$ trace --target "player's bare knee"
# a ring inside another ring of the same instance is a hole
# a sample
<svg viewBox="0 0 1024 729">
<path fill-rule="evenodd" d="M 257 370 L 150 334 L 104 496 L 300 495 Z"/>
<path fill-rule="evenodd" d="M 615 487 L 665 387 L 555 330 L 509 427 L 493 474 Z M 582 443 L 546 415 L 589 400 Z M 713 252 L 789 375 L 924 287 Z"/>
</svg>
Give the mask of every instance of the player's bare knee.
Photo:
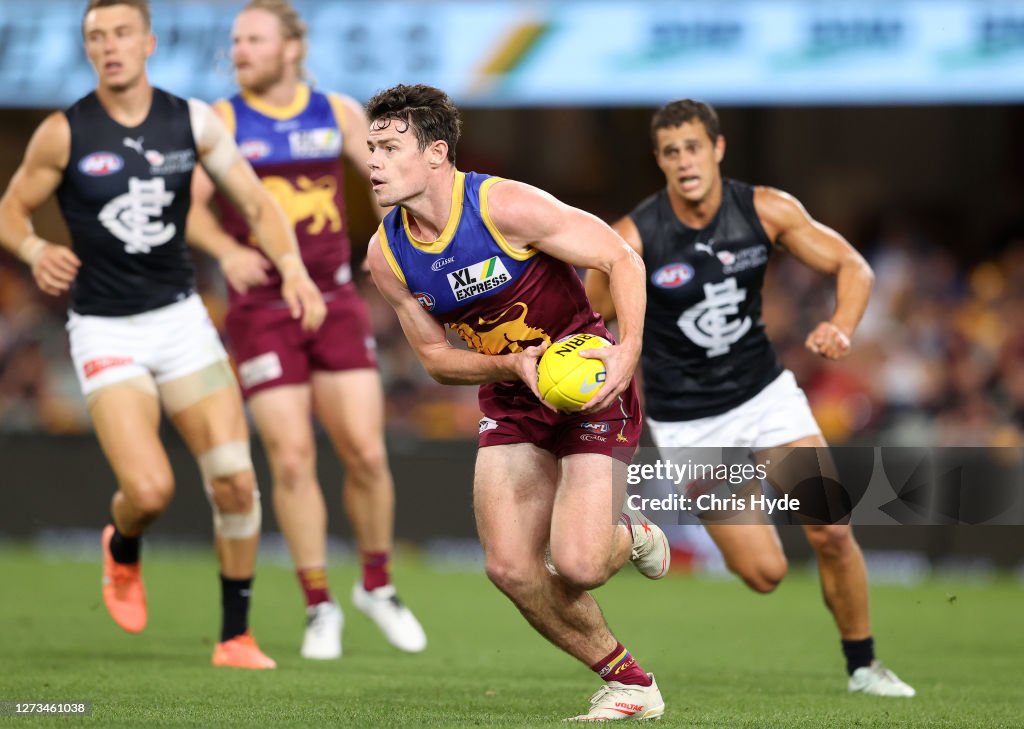
<svg viewBox="0 0 1024 729">
<path fill-rule="evenodd" d="M 488 555 L 485 565 L 485 572 L 492 583 L 500 590 L 514 600 L 522 598 L 539 588 L 539 570 L 531 568 L 527 565 L 512 560 Z"/>
<path fill-rule="evenodd" d="M 569 586 L 578 590 L 588 590 L 593 589 L 605 583 L 610 576 L 610 570 L 606 560 L 600 560 L 579 550 L 568 551 L 553 549 L 552 554 L 552 562 L 559 577 Z"/>
<path fill-rule="evenodd" d="M 283 489 L 290 492 L 299 490 L 315 482 L 315 455 L 312 447 L 306 444 L 296 444 L 292 447 L 282 448 L 275 448 L 272 454 L 271 461 L 274 477 L 274 488 Z"/>
<path fill-rule="evenodd" d="M 146 521 L 150 521 L 162 514 L 169 504 L 173 495 L 174 488 L 173 479 L 169 474 L 148 474 L 126 480 L 122 485 L 122 491 L 134 510 L 138 513 L 139 518 Z"/>
<path fill-rule="evenodd" d="M 809 542 L 819 557 L 826 560 L 841 560 L 845 558 L 854 550 L 855 546 L 851 528 L 847 525 L 823 525 L 819 526 L 808 527 L 805 531 Z"/>
<path fill-rule="evenodd" d="M 751 560 L 739 565 L 730 564 L 730 569 L 735 573 L 740 576 L 748 587 L 758 593 L 767 594 L 773 592 L 783 580 L 788 570 L 788 564 L 785 556 L 780 553 L 772 556 L 762 556 L 755 560 Z"/>
<path fill-rule="evenodd" d="M 578 562 L 568 566 L 561 566 L 555 561 L 555 568 L 560 578 L 570 587 L 579 591 L 585 591 L 594 589 L 604 584 L 608 580 L 609 574 L 607 566 L 582 562 Z"/>
<path fill-rule="evenodd" d="M 386 451 L 383 443 L 365 443 L 345 454 L 343 460 L 346 470 L 354 477 L 350 482 L 358 484 L 374 484 L 387 472 L 388 465 Z"/>
</svg>

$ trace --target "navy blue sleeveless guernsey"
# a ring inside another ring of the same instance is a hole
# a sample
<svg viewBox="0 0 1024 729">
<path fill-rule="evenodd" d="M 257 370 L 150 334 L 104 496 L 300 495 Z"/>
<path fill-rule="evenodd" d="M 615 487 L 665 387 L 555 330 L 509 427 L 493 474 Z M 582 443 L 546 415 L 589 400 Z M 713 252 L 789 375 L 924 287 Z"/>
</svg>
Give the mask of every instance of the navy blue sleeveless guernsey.
<svg viewBox="0 0 1024 729">
<path fill-rule="evenodd" d="M 185 242 L 185 225 L 191 199 L 191 178 L 197 155 L 187 101 L 155 88 L 149 114 L 141 124 L 130 129 L 111 119 L 93 92 L 65 110 L 71 132 L 70 158 L 56 196 L 72 237 L 73 250 L 83 263 L 71 288 L 71 310 L 83 315 L 125 316 L 146 312 L 186 298 L 194 289 L 194 267 Z"/>
<path fill-rule="evenodd" d="M 642 362 L 646 412 L 657 421 L 685 421 L 721 414 L 749 400 L 783 372 L 763 327 L 761 290 L 768 261 L 773 247 L 757 215 L 751 186 L 728 179 L 723 180 L 721 208 L 705 228 L 697 230 L 683 224 L 673 210 L 665 188 L 643 201 L 630 214 L 640 234 L 647 273 L 647 301 Z"/>
</svg>

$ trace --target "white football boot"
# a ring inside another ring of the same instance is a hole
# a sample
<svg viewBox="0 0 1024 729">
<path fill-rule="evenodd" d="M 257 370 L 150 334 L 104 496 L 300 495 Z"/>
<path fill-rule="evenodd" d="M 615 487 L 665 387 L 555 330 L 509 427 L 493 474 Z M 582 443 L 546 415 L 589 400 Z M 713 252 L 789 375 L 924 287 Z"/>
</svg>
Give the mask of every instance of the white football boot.
<svg viewBox="0 0 1024 729">
<path fill-rule="evenodd" d="M 300 653 L 303 658 L 319 660 L 327 660 L 340 658 L 342 654 L 341 635 L 344 623 L 344 617 L 341 609 L 336 603 L 327 601 L 307 608 L 307 624 Z"/>
<path fill-rule="evenodd" d="M 353 587 L 352 598 L 354 605 L 377 625 L 391 644 L 402 651 L 413 653 L 421 652 L 426 648 L 427 640 L 424 630 L 413 614 L 399 599 L 394 586 L 389 584 L 367 592 L 360 582 Z"/>
<path fill-rule="evenodd" d="M 651 522 L 640 512 L 625 505 L 619 519 L 631 532 L 633 542 L 631 560 L 639 572 L 650 579 L 660 579 L 667 574 L 671 559 L 670 549 L 666 535 L 661 528 Z"/>
<path fill-rule="evenodd" d="M 614 681 L 608 682 L 591 697 L 591 707 L 587 714 L 569 718 L 564 721 L 650 720 L 658 719 L 663 715 L 665 707 L 664 701 L 652 674 L 648 674 L 652 681 L 648 687 L 624 684 Z"/>
<path fill-rule="evenodd" d="M 870 666 L 857 668 L 848 680 L 848 690 L 852 693 L 861 693 L 878 696 L 889 697 L 912 697 L 916 695 L 915 689 L 903 681 L 894 672 L 884 667 L 879 661 L 873 660 Z"/>
</svg>

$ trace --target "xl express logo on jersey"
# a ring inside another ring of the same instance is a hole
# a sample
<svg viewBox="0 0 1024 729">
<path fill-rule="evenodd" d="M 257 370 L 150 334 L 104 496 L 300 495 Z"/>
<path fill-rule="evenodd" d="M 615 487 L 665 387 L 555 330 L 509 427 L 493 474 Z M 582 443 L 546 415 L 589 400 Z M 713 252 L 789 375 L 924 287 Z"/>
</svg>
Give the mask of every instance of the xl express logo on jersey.
<svg viewBox="0 0 1024 729">
<path fill-rule="evenodd" d="M 447 274 L 447 279 L 451 289 L 457 301 L 464 301 L 472 297 L 491 291 L 510 281 L 511 277 L 504 264 L 498 256 L 488 259 Z"/>
<path fill-rule="evenodd" d="M 334 157 L 340 154 L 342 145 L 340 135 L 337 130 L 330 128 L 319 128 L 310 130 L 292 131 L 288 136 L 290 150 L 293 157 L 298 158 L 311 158 Z"/>
</svg>

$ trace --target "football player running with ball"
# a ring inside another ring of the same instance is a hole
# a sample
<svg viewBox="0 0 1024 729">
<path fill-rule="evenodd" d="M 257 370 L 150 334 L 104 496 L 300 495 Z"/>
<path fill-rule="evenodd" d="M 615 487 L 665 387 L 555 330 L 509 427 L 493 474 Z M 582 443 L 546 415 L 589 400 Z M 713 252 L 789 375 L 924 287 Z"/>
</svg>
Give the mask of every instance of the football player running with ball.
<svg viewBox="0 0 1024 729">
<path fill-rule="evenodd" d="M 589 667 L 605 681 L 581 720 L 656 718 L 665 708 L 656 682 L 611 633 L 590 590 L 603 584 L 629 559 L 649 578 L 663 577 L 668 566 L 668 546 L 660 529 L 621 513 L 625 468 L 635 449 L 642 421 L 632 372 L 638 362 L 644 314 L 643 266 L 638 256 L 603 222 L 529 185 L 456 169 L 454 156 L 462 122 L 448 95 L 434 87 L 400 85 L 379 93 L 368 104 L 371 185 L 381 206 L 394 206 L 371 241 L 368 260 L 375 283 L 397 313 L 406 336 L 427 371 L 443 385 L 480 385 L 481 420 L 473 502 L 488 576 L 541 635 Z M 575 414 L 563 414 L 542 403 L 537 391 L 538 359 L 549 344 L 571 334 L 586 333 L 612 338 L 590 307 L 574 266 L 600 269 L 608 276 L 622 326 L 622 343 L 591 353 L 605 363 L 607 381 L 585 408 Z M 459 334 L 472 351 L 452 346 L 446 338 L 445 324 Z M 545 567 L 545 551 L 549 542 L 553 571 Z"/>
</svg>

